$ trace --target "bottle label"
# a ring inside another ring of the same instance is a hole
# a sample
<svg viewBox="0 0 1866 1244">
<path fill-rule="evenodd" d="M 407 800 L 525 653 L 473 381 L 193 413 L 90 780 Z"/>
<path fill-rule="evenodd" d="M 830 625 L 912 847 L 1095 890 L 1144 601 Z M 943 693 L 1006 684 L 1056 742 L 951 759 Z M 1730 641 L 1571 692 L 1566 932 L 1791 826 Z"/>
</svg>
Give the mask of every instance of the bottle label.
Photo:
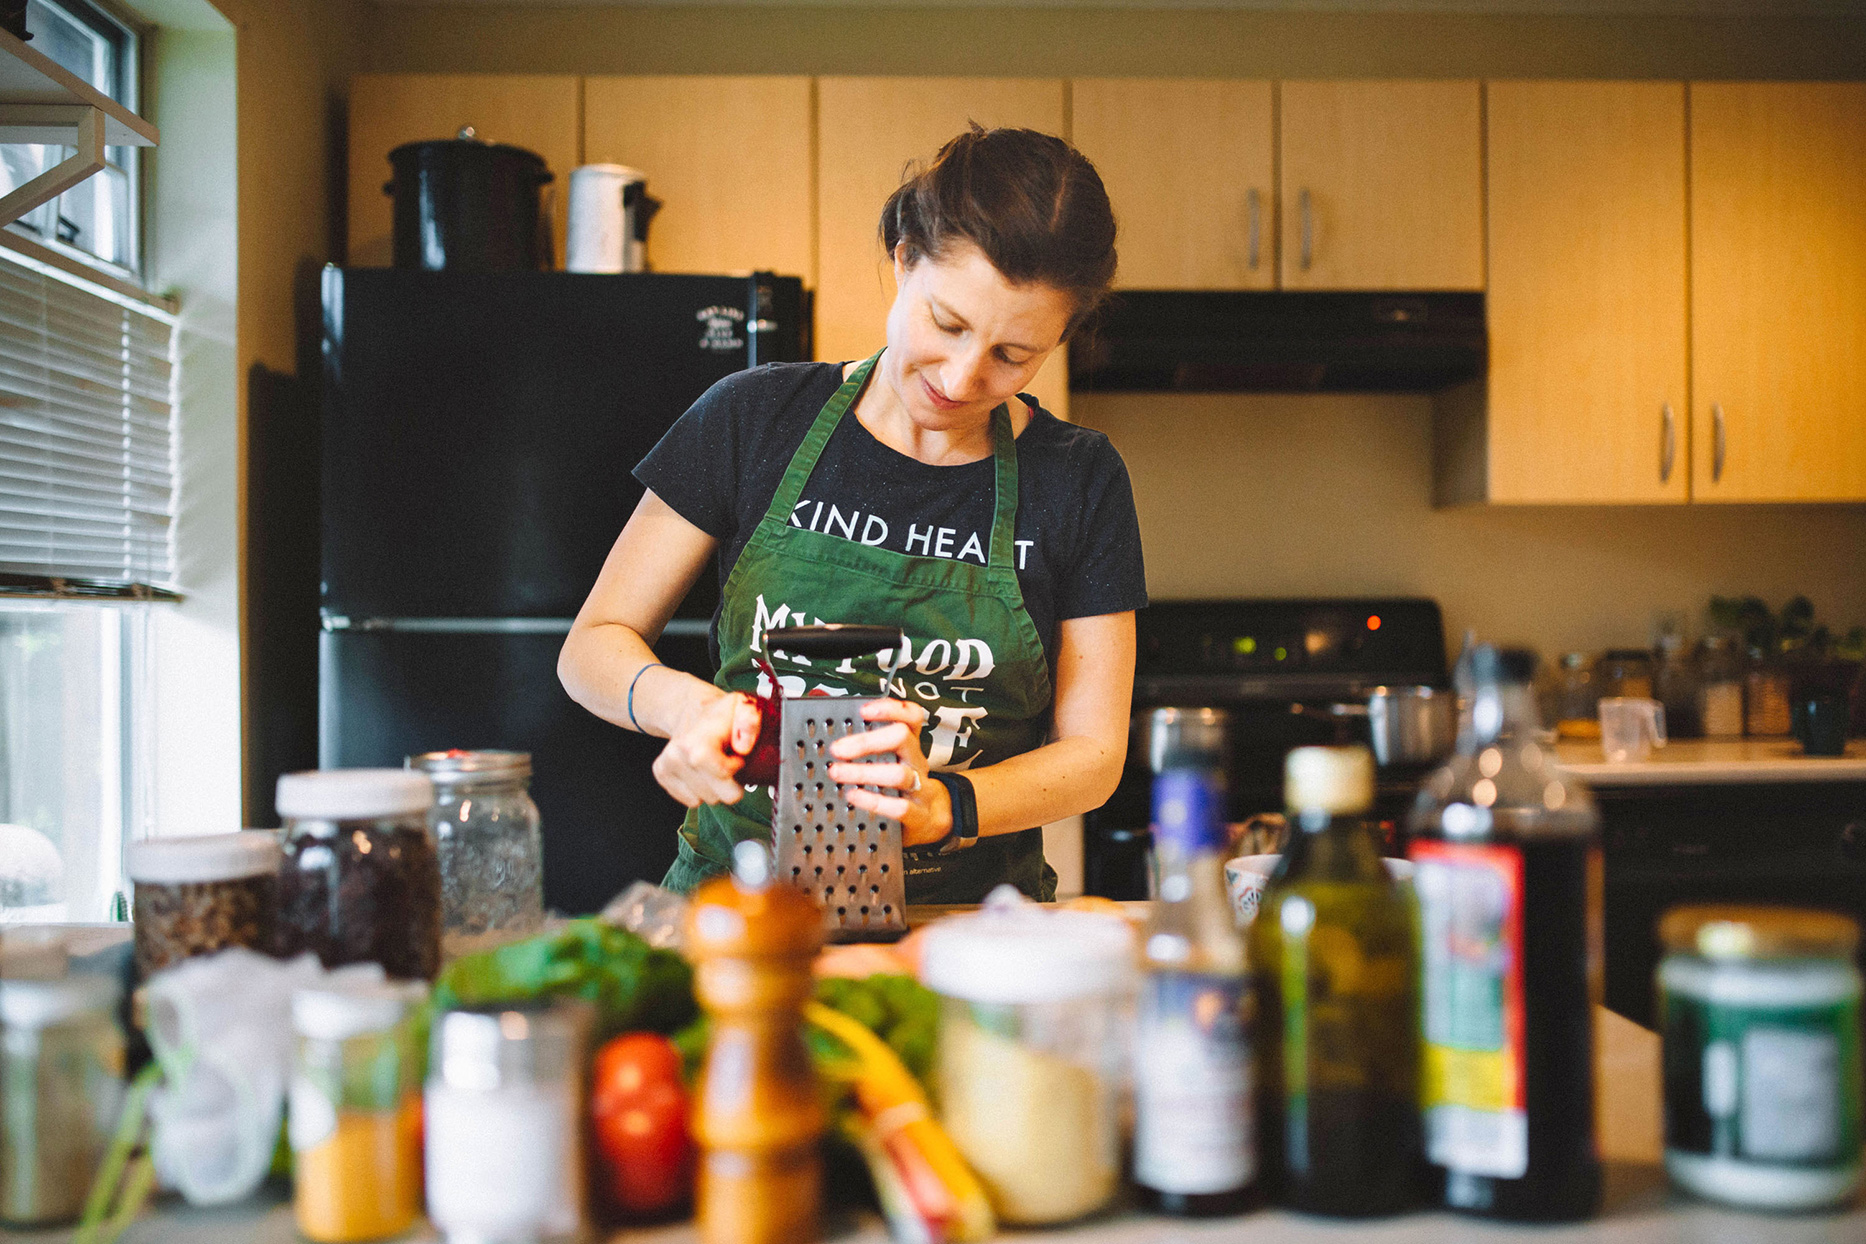
<svg viewBox="0 0 1866 1244">
<path fill-rule="evenodd" d="M 1779 1165 L 1824 1168 L 1857 1164 L 1861 1154 L 1858 999 L 1827 1005 L 1742 1007 L 1667 991 L 1662 1002 L 1667 1149 Z"/>
<path fill-rule="evenodd" d="M 1229 1192 L 1244 1186 L 1255 1176 L 1257 1161 L 1250 1059 L 1245 1026 L 1245 981 L 1239 978 L 1159 971 L 1149 975 L 1143 990 L 1137 1039 L 1135 1177 L 1139 1183 L 1162 1192 L 1193 1195 Z"/>
<path fill-rule="evenodd" d="M 1507 1179 L 1522 1178 L 1528 1167 L 1522 938 L 1523 858 L 1517 848 L 1420 840 L 1411 845 L 1421 917 L 1423 982 L 1422 999 L 1424 1041 L 1421 1098 L 1429 1160 L 1454 1171 Z"/>
</svg>

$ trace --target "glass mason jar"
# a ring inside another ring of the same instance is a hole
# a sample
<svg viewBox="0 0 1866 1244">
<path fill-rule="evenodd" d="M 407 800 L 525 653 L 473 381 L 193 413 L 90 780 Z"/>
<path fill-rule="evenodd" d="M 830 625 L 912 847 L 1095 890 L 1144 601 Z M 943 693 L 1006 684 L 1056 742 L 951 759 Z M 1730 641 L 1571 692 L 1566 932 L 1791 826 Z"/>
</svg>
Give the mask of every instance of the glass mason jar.
<svg viewBox="0 0 1866 1244">
<path fill-rule="evenodd" d="M 278 950 L 286 958 L 310 950 L 329 968 L 357 962 L 377 962 L 391 978 L 433 980 L 440 958 L 440 871 L 428 820 L 434 800 L 433 784 L 423 775 L 395 769 L 356 769 L 287 774 L 279 779 L 276 803 L 286 828 L 279 880 Z"/>
<path fill-rule="evenodd" d="M 1000 1221 L 1023 1225 L 1060 1224 L 1107 1206 L 1121 1184 L 1121 1121 L 1136 984 L 1133 937 L 1122 918 L 1095 913 L 1045 911 L 1020 901 L 998 908 L 988 899 L 986 911 L 941 922 L 929 930 L 923 950 L 923 981 L 942 998 L 937 1068 L 941 1120 L 968 1164 L 981 1176 Z"/>
<path fill-rule="evenodd" d="M 1862 1178 L 1861 976 L 1853 958 L 1860 934 L 1855 922 L 1837 914 L 1788 908 L 1694 906 L 1672 909 L 1659 924 L 1666 954 L 1658 970 L 1663 1058 L 1665 1162 L 1672 1180 L 1698 1195 L 1745 1207 L 1778 1210 L 1811 1210 L 1839 1205 L 1855 1196 Z"/>
<path fill-rule="evenodd" d="M 17 1226 L 48 1225 L 78 1218 L 116 1124 L 123 1095 L 124 1040 L 114 1015 L 119 993 L 115 980 L 103 975 L 76 974 L 55 979 L 0 979 L 0 1165 L 0 1221 Z"/>
<path fill-rule="evenodd" d="M 1698 702 L 1702 733 L 1709 738 L 1739 738 L 1744 732 L 1745 669 L 1743 656 L 1734 636 L 1727 635 L 1710 635 L 1700 642 Z"/>
<path fill-rule="evenodd" d="M 412 1227 L 421 1211 L 422 1126 L 420 1056 L 411 1016 L 427 993 L 420 983 L 384 983 L 300 989 L 292 997 L 292 1021 L 298 1041 L 289 1098 L 288 1138 L 295 1157 L 294 1211 L 299 1233 L 317 1244 L 353 1244 L 396 1236 Z"/>
<path fill-rule="evenodd" d="M 451 1010 L 435 1018 L 425 1098 L 427 1206 L 431 1221 L 450 1241 L 533 1240 L 575 1235 L 582 1228 L 584 1196 L 583 1119 L 587 1102 L 583 1072 L 594 1011 L 586 1002 L 568 999 L 548 1006 Z"/>
<path fill-rule="evenodd" d="M 133 930 L 137 972 L 142 978 L 187 958 L 238 945 L 266 953 L 274 947 L 280 849 L 277 835 L 264 830 L 142 840 L 128 846 L 126 872 L 134 885 Z"/>
<path fill-rule="evenodd" d="M 527 790 L 532 767 L 529 753 L 506 751 L 466 751 L 456 749 L 407 757 L 407 768 L 426 774 L 435 784 L 436 800 L 433 824 L 439 855 L 443 931 L 448 934 L 530 933 L 543 922 L 542 843 L 539 813 Z"/>
</svg>

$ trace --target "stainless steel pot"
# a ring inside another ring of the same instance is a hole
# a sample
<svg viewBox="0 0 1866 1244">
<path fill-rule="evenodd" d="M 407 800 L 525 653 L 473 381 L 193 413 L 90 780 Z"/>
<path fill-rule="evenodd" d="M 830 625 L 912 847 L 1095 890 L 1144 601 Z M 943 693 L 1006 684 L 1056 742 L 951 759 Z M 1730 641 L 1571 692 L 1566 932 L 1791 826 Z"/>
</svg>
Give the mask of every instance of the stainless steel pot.
<svg viewBox="0 0 1866 1244">
<path fill-rule="evenodd" d="M 1376 687 L 1370 694 L 1366 705 L 1371 745 L 1379 765 L 1431 763 L 1449 755 L 1455 746 L 1457 723 L 1457 697 L 1451 691 L 1419 685 L 1415 686 Z"/>
</svg>

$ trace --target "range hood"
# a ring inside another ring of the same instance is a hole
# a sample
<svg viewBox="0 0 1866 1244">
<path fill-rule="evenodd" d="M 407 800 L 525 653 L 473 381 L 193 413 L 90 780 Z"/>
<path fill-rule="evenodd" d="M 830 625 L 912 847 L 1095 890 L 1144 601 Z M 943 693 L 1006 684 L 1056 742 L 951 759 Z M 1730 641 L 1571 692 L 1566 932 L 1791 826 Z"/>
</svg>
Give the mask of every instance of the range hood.
<svg viewBox="0 0 1866 1244">
<path fill-rule="evenodd" d="M 1069 385 L 1076 392 L 1150 391 L 1207 392 L 1430 392 L 1481 376 L 1488 356 L 1482 293 L 1387 293 L 1251 291 L 1122 291 L 1070 342 Z"/>
</svg>

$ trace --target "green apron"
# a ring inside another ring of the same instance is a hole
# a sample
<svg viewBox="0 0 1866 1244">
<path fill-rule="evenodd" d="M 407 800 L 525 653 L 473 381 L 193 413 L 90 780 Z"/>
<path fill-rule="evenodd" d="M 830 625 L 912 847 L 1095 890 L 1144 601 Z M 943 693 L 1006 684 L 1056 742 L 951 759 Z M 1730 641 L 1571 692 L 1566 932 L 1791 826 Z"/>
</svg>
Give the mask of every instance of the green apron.
<svg viewBox="0 0 1866 1244">
<path fill-rule="evenodd" d="M 1008 411 L 1002 405 L 991 414 L 996 495 L 987 566 L 954 558 L 903 554 L 790 524 L 790 518 L 824 448 L 872 373 L 879 353 L 857 366 L 817 416 L 726 582 L 719 628 L 721 667 L 715 683 L 724 690 L 755 693 L 760 675 L 753 661 L 769 628 L 830 622 L 900 626 L 910 646 L 884 690 L 881 668 L 872 659 L 825 665 L 780 655 L 770 658 L 787 697 L 816 692 L 838 695 L 889 695 L 929 709 L 921 744 L 934 771 L 957 771 L 998 762 L 1042 744 L 1053 695 L 1045 656 L 1034 624 L 1025 609 L 1013 562 L 1019 467 Z M 910 903 L 977 903 L 996 884 L 1008 882 L 1033 898 L 1053 899 L 1057 877 L 1043 859 L 1040 827 L 978 840 L 962 850 L 917 847 L 904 853 L 907 898 Z M 680 830 L 678 854 L 663 884 L 682 893 L 728 868 L 738 840 L 770 841 L 771 791 L 753 787 L 738 803 L 689 809 Z"/>
</svg>

